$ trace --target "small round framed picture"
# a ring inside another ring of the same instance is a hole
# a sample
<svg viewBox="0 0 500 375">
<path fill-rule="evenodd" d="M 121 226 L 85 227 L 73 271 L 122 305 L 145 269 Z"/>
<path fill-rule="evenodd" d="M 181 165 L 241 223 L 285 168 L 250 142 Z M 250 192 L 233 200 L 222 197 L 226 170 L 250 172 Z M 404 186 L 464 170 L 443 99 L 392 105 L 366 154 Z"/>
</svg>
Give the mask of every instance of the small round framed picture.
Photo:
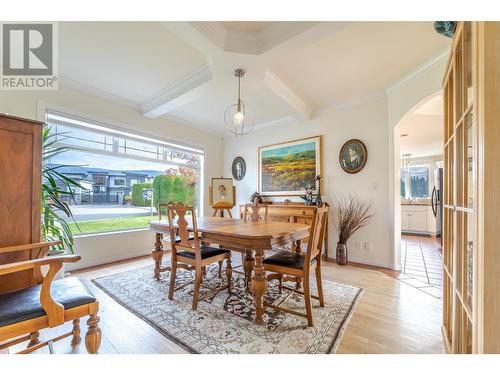
<svg viewBox="0 0 500 375">
<path fill-rule="evenodd" d="M 350 139 L 343 145 L 339 155 L 339 162 L 342 168 L 345 172 L 353 174 L 358 172 L 362 170 L 366 163 L 367 159 L 367 151 L 366 147 L 364 143 L 358 139 Z"/>
<path fill-rule="evenodd" d="M 234 179 L 239 181 L 243 179 L 246 173 L 246 164 L 243 158 L 238 156 L 233 160 L 232 167 L 232 174 Z"/>
</svg>

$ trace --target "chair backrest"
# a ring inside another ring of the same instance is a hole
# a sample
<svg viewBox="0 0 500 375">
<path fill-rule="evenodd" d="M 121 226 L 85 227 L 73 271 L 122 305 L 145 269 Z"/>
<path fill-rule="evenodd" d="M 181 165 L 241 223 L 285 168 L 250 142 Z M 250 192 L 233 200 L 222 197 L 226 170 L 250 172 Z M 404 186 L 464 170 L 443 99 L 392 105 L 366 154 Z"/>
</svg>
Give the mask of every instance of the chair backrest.
<svg viewBox="0 0 500 375">
<path fill-rule="evenodd" d="M 194 206 L 187 206 L 180 202 L 176 204 L 171 203 L 167 205 L 168 213 L 169 228 L 172 250 L 174 256 L 178 250 L 183 250 L 195 253 L 196 260 L 201 260 L 200 243 L 196 218 Z M 189 238 L 189 219 L 192 223 L 192 231 L 194 234 L 194 239 L 190 241 Z M 176 234 L 180 239 L 179 243 L 175 242 Z M 185 216 L 190 213 L 190 218 Z"/>
<path fill-rule="evenodd" d="M 327 220 L 328 212 L 328 204 L 323 204 L 322 206 L 317 208 L 314 215 L 310 230 L 309 240 L 307 249 L 305 265 L 309 265 L 312 259 L 316 258 L 321 256 L 321 254 L 325 232 Z"/>
<path fill-rule="evenodd" d="M 244 221 L 247 221 L 249 217 L 250 218 L 252 222 L 257 222 L 262 220 L 267 221 L 268 215 L 268 204 L 262 204 L 264 203 L 260 204 L 245 204 L 244 217 Z M 264 209 L 264 214 L 262 217 L 260 214 L 261 209 Z M 251 209 L 252 213 L 249 213 L 249 209 Z"/>
<path fill-rule="evenodd" d="M 169 205 L 173 205 L 175 203 L 172 201 L 167 202 L 169 203 L 159 203 L 157 206 L 157 213 L 160 221 L 162 218 L 162 212 L 166 212 L 165 213 L 168 217 L 168 207 Z"/>
</svg>

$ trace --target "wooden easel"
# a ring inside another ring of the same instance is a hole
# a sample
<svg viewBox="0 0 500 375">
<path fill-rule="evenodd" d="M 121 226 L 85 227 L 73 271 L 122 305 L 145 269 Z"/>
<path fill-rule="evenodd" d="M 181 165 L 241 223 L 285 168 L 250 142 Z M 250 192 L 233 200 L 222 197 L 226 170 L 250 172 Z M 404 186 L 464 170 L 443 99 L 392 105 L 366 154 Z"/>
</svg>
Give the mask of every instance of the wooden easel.
<svg viewBox="0 0 500 375">
<path fill-rule="evenodd" d="M 231 208 L 234 208 L 232 207 L 222 207 L 216 208 L 215 206 L 211 207 L 214 209 L 213 217 L 216 217 L 220 211 L 220 216 L 223 217 L 224 217 L 224 211 L 226 211 L 229 217 L 232 218 Z"/>
</svg>

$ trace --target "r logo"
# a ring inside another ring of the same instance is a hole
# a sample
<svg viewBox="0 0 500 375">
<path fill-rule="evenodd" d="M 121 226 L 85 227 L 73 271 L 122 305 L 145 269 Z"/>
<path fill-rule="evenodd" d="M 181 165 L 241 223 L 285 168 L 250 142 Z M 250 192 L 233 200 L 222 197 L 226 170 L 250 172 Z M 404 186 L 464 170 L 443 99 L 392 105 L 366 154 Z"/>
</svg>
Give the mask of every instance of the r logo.
<svg viewBox="0 0 500 375">
<path fill-rule="evenodd" d="M 2 50 L 3 76 L 48 76 L 53 75 L 54 50 L 53 45 L 53 24 L 6 24 L 2 24 Z"/>
</svg>

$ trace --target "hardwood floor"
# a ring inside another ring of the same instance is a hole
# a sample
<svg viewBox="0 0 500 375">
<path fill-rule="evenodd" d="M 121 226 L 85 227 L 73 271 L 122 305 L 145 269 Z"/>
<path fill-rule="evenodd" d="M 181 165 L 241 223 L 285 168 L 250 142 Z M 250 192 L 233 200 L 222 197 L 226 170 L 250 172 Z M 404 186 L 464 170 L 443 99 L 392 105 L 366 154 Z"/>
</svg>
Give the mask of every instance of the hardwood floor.
<svg viewBox="0 0 500 375">
<path fill-rule="evenodd" d="M 360 287 L 365 290 L 345 331 L 336 353 L 442 353 L 443 349 L 440 329 L 442 312 L 439 300 L 379 271 L 351 266 L 339 266 L 325 261 L 323 265 L 323 278 Z M 133 268 L 153 264 L 149 256 L 74 272 L 73 275 L 82 278 L 100 301 L 100 324 L 103 335 L 99 353 L 184 353 L 184 350 L 172 342 L 146 323 L 113 300 L 89 281 L 94 278 L 121 272 Z M 71 348 L 70 337 L 54 344 L 56 353 L 86 353 L 85 347 L 83 343 Z M 70 331 L 70 324 L 57 328 L 58 332 Z M 86 333 L 86 321 L 81 321 L 82 335 Z M 235 253 L 233 262 L 237 265 L 240 257 Z M 43 348 L 36 353 L 48 353 L 47 348 Z M 24 346 L 13 347 L 12 353 L 19 350 Z M 41 331 L 41 337 L 47 337 L 47 332 Z"/>
</svg>

